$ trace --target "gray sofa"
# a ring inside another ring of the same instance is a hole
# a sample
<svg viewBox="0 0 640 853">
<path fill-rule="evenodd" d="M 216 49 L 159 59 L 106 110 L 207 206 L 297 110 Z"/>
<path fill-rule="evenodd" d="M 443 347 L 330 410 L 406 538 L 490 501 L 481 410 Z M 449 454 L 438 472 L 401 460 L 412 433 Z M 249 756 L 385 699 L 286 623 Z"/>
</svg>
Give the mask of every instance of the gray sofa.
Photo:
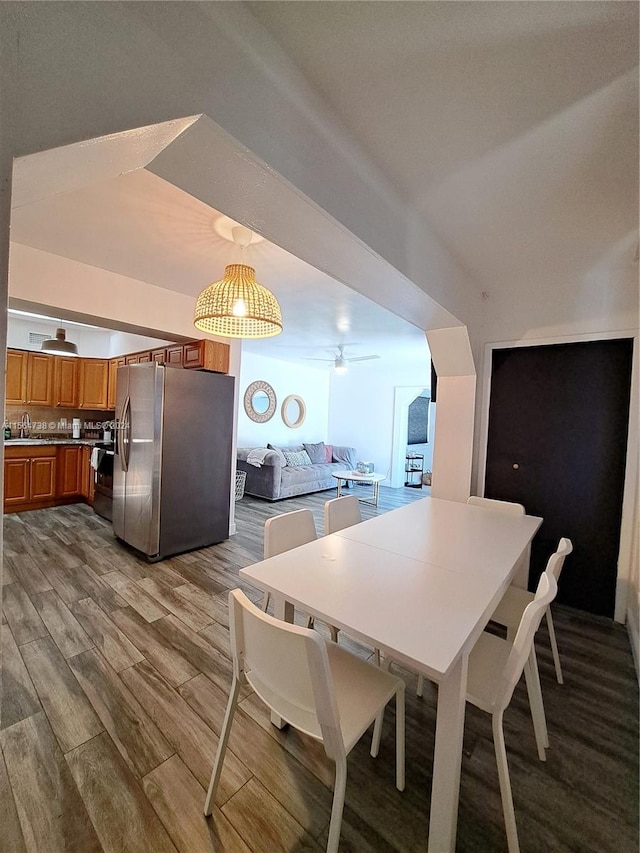
<svg viewBox="0 0 640 853">
<path fill-rule="evenodd" d="M 282 451 L 298 452 L 304 449 L 314 449 L 309 458 L 321 459 L 321 448 L 326 446 L 321 442 L 314 445 L 298 445 L 288 448 L 251 448 L 245 447 L 237 449 L 237 470 L 246 472 L 245 493 L 257 497 L 273 501 L 313 492 L 335 488 L 337 482 L 331 473 L 340 470 L 353 470 L 356 463 L 356 452 L 354 448 L 342 446 L 332 446 L 331 461 L 314 461 L 310 464 L 298 465 L 288 464 Z M 246 461 L 251 451 L 263 451 L 253 456 L 261 456 L 262 460 L 259 467 Z M 322 453 L 322 459 L 326 460 L 326 456 Z"/>
</svg>

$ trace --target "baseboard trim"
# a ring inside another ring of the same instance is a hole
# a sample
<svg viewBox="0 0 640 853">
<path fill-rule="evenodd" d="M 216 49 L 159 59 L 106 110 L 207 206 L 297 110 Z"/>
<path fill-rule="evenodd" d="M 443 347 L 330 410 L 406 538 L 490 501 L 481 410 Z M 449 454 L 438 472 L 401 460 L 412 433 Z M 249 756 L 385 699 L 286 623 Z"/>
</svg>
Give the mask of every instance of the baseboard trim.
<svg viewBox="0 0 640 853">
<path fill-rule="evenodd" d="M 631 645 L 632 652 L 637 676 L 640 682 L 640 634 L 639 613 L 637 608 L 634 614 L 630 607 L 627 612 L 627 619 L 626 623 Z"/>
</svg>

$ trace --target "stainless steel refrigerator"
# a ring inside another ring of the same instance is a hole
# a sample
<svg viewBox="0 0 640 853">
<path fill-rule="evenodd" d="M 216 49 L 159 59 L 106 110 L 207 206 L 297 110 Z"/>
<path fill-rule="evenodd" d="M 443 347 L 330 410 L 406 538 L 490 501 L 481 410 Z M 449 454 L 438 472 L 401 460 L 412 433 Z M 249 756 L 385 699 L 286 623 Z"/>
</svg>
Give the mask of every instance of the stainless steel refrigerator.
<svg viewBox="0 0 640 853">
<path fill-rule="evenodd" d="M 234 379 L 226 375 L 164 366 L 150 363 L 120 367 L 117 372 L 116 435 L 113 480 L 113 528 L 116 536 L 153 560 L 220 542 L 228 538 L 231 485 Z"/>
</svg>

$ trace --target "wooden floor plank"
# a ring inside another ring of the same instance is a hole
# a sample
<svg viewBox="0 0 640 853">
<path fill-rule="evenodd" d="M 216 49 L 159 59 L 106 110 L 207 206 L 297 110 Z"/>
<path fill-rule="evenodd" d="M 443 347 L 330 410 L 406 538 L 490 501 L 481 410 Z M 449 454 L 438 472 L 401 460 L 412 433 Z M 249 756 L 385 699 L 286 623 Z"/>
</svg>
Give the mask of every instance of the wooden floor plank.
<svg viewBox="0 0 640 853">
<path fill-rule="evenodd" d="M 157 630 L 199 671 L 203 673 L 224 690 L 228 691 L 232 678 L 232 669 L 229 657 L 214 647 L 202 636 L 173 615 L 169 615 L 156 623 Z"/>
<path fill-rule="evenodd" d="M 8 626 L 4 626 L 0 632 L 2 640 L 2 689 L 0 695 L 0 724 L 4 729 L 42 710 L 36 691 L 26 668 L 22 657 Z"/>
<path fill-rule="evenodd" d="M 28 555 L 22 555 L 20 559 L 13 559 L 5 555 L 4 560 L 4 570 L 10 567 L 14 580 L 20 584 L 28 595 L 35 593 L 42 592 L 52 588 L 50 583 L 33 559 Z"/>
<path fill-rule="evenodd" d="M 131 606 L 123 609 L 113 611 L 111 617 L 118 627 L 128 636 L 131 641 L 162 676 L 174 687 L 194 677 L 199 671 L 175 646 L 169 637 L 165 636 L 161 627 L 166 619 L 171 619 L 175 617 L 167 616 L 148 624 Z"/>
<path fill-rule="evenodd" d="M 176 853 L 176 848 L 143 792 L 107 734 L 103 733 L 67 754 L 66 760 L 94 826 L 105 853 Z"/>
<path fill-rule="evenodd" d="M 65 659 L 93 647 L 94 643 L 86 633 L 55 590 L 50 590 L 33 596 L 32 599 L 39 614 Z"/>
<path fill-rule="evenodd" d="M 9 853 L 26 853 L 27 850 L 22 833 L 12 789 L 9 780 L 3 755 L 0 750 L 0 849 L 5 850 Z"/>
<path fill-rule="evenodd" d="M 195 631 L 205 627 L 214 619 L 197 606 L 177 593 L 173 588 L 154 578 L 147 577 L 138 581 L 138 585 L 159 602 L 162 606 L 175 615 Z"/>
<path fill-rule="evenodd" d="M 174 750 L 147 715 L 141 705 L 97 650 L 93 649 L 69 659 L 69 664 L 102 723 L 130 768 L 139 779 L 172 754 Z"/>
<path fill-rule="evenodd" d="M 61 749 L 65 753 L 88 740 L 103 730 L 103 726 L 91 706 L 64 658 L 51 638 L 44 638 L 25 645 L 21 648 L 21 653 L 38 695 Z"/>
<path fill-rule="evenodd" d="M 312 853 L 320 853 L 324 850 L 302 826 L 273 798 L 268 790 L 256 780 L 252 779 L 227 803 L 222 808 L 222 812 L 238 830 L 246 843 L 253 850 L 271 851 L 273 853 L 289 853 L 294 850 L 298 853 L 305 851 Z"/>
<path fill-rule="evenodd" d="M 113 669 L 118 672 L 142 660 L 144 656 L 117 626 L 90 597 L 76 602 L 71 607 L 72 612 L 93 642 Z"/>
<path fill-rule="evenodd" d="M 222 850 L 237 853 L 250 853 L 250 848 L 246 846 L 231 824 L 216 806 L 212 819 L 205 819 L 203 812 L 205 791 L 178 756 L 172 756 L 143 779 L 143 786 L 147 796 L 171 837 L 179 853 L 217 853 Z"/>
<path fill-rule="evenodd" d="M 152 622 L 166 615 L 168 611 L 163 607 L 156 600 L 137 584 L 120 572 L 115 570 L 102 576 L 103 580 L 107 583 L 135 610 L 148 622 Z"/>
<path fill-rule="evenodd" d="M 229 749 L 291 814 L 315 835 L 319 834 L 329 820 L 332 797 L 328 786 L 321 782 L 265 732 L 239 708 L 236 713 L 229 742 Z M 199 677 L 179 687 L 179 692 L 208 724 L 213 730 L 220 730 L 228 696 L 205 678 Z M 225 782 L 228 768 L 225 763 L 221 782 Z M 299 738 L 298 733 L 292 732 L 293 737 Z"/>
<path fill-rule="evenodd" d="M 44 713 L 39 713 L 2 731 L 0 738 L 24 839 L 29 853 L 100 853 L 102 848 L 73 780 Z"/>
<path fill-rule="evenodd" d="M 214 757 L 218 743 L 218 736 L 174 689 L 146 661 L 122 673 L 123 680 L 135 695 L 181 759 L 203 787 L 208 786 Z M 225 800 L 246 783 L 251 776 L 247 769 L 231 753 L 221 801 Z"/>
<path fill-rule="evenodd" d="M 122 608 L 127 606 L 127 602 L 119 596 L 113 588 L 107 583 L 103 579 L 91 566 L 83 563 L 79 568 L 78 573 L 78 578 L 81 585 L 89 596 L 104 610 L 108 613 L 117 608 Z"/>
<path fill-rule="evenodd" d="M 48 635 L 47 630 L 31 600 L 19 582 L 3 586 L 3 611 L 10 627 L 17 646 Z"/>
</svg>

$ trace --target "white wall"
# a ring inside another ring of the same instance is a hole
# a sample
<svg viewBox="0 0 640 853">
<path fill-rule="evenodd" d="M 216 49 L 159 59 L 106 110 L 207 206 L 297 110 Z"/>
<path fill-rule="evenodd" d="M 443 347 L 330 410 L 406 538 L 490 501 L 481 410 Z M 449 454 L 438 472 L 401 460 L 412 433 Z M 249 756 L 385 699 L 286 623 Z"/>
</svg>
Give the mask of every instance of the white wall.
<svg viewBox="0 0 640 853">
<path fill-rule="evenodd" d="M 80 357 L 95 358 L 110 358 L 133 352 L 160 347 L 169 342 L 154 338 L 121 332 L 116 332 L 106 329 L 84 327 L 67 321 L 49 321 L 9 314 L 7 322 L 7 344 L 8 348 L 26 349 L 35 351 L 40 350 L 40 345 L 29 344 L 29 333 L 44 334 L 54 338 L 57 327 L 65 328 L 67 340 L 76 343 Z"/>
<path fill-rule="evenodd" d="M 328 428 L 329 394 L 329 371 L 257 355 L 253 353 L 242 352 L 238 392 L 238 427 L 237 446 L 242 447 L 264 446 L 268 443 L 285 446 L 323 441 L 327 443 L 342 443 L 334 440 Z M 277 402 L 275 414 L 266 423 L 254 423 L 245 413 L 243 402 L 245 391 L 250 384 L 258 379 L 268 382 L 275 391 Z M 293 394 L 302 398 L 306 407 L 306 418 L 299 428 L 288 428 L 281 417 L 281 406 L 286 397 Z"/>
<path fill-rule="evenodd" d="M 374 462 L 375 471 L 386 474 L 390 472 L 392 460 L 395 388 L 399 386 L 418 386 L 429 389 L 431 380 L 429 355 L 425 344 L 425 354 L 423 359 L 412 358 L 405 362 L 399 362 L 388 358 L 351 365 L 346 374 L 336 374 L 331 370 L 329 425 L 330 440 L 334 443 L 355 446 L 358 461 Z M 404 447 L 406 440 L 406 431 L 399 439 Z"/>
</svg>

